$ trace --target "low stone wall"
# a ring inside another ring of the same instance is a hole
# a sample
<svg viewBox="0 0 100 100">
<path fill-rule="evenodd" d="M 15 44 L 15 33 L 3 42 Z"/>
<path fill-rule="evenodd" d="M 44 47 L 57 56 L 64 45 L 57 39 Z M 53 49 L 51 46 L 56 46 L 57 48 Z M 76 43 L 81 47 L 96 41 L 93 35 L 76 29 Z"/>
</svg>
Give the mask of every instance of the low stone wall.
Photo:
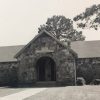
<svg viewBox="0 0 100 100">
<path fill-rule="evenodd" d="M 100 58 L 85 58 L 81 59 L 77 59 L 77 77 L 84 77 L 84 79 L 85 79 L 87 84 L 88 84 L 92 83 L 90 82 L 93 81 L 93 79 L 95 79 L 99 78 L 100 80 Z"/>
<path fill-rule="evenodd" d="M 0 63 L 0 83 L 1 87 L 3 85 L 16 85 L 17 83 L 17 62 L 4 62 Z"/>
</svg>

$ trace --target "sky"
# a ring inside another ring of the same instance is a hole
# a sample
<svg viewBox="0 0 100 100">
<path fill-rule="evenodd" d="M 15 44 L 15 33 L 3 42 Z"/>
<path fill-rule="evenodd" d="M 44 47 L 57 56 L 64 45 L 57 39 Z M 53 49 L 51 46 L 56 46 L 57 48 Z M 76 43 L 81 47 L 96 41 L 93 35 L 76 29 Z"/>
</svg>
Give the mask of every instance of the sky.
<svg viewBox="0 0 100 100">
<path fill-rule="evenodd" d="M 76 16 L 78 14 L 82 13 L 86 8 L 91 6 L 94 4 L 100 4 L 100 0 L 0 0 L 0 46 L 18 45 L 20 45 L 27 44 L 30 40 L 34 38 L 34 37 L 38 32 L 38 27 L 43 24 L 45 24 L 46 21 L 49 16 L 49 18 L 52 17 L 54 15 L 63 15 L 67 18 L 72 18 Z M 91 29 L 92 30 L 88 30 L 88 29 L 83 31 L 83 35 L 85 35 L 87 41 L 94 40 L 100 40 L 100 30 L 96 31 Z"/>
</svg>

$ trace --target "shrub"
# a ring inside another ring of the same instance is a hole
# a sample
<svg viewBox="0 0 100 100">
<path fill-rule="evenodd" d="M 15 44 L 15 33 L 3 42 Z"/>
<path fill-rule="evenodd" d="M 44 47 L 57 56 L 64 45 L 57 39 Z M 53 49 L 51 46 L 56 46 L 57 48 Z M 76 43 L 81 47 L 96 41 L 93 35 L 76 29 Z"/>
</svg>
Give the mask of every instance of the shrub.
<svg viewBox="0 0 100 100">
<path fill-rule="evenodd" d="M 85 85 L 85 83 L 86 83 L 84 78 L 82 77 L 78 77 L 76 81 L 76 84 L 79 86 Z"/>
<path fill-rule="evenodd" d="M 90 83 L 93 85 L 100 85 L 100 79 L 95 79 Z"/>
</svg>

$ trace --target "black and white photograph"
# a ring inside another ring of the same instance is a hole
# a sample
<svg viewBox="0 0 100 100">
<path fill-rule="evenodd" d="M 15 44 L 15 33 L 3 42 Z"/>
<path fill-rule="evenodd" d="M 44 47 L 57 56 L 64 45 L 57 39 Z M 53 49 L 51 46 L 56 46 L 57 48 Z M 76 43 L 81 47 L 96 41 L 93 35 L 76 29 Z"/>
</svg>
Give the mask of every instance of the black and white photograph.
<svg viewBox="0 0 100 100">
<path fill-rule="evenodd" d="M 100 0 L 0 0 L 0 100 L 100 100 Z"/>
</svg>

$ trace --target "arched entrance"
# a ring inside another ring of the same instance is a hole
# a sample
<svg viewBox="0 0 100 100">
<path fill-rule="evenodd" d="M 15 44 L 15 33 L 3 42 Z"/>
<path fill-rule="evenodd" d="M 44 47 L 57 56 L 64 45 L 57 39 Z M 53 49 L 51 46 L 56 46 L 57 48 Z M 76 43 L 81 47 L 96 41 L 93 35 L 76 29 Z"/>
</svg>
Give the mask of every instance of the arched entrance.
<svg viewBox="0 0 100 100">
<path fill-rule="evenodd" d="M 55 66 L 56 68 L 54 60 L 52 58 L 48 57 L 42 57 L 37 61 L 36 65 L 37 77 L 37 81 L 56 81 L 56 69 Z"/>
</svg>

